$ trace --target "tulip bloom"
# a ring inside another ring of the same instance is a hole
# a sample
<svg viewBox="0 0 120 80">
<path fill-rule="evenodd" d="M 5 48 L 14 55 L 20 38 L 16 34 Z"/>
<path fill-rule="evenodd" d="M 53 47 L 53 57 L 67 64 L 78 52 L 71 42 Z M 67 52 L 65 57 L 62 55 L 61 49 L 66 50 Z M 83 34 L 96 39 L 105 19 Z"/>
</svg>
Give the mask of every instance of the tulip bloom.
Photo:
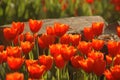
<svg viewBox="0 0 120 80">
<path fill-rule="evenodd" d="M 60 38 L 60 43 L 63 44 L 70 44 L 70 38 L 69 34 L 65 34 L 61 37 Z"/>
<path fill-rule="evenodd" d="M 29 77 L 33 79 L 40 79 L 44 73 L 45 71 L 45 67 L 46 66 L 42 65 L 41 66 L 37 64 L 33 64 L 33 65 L 28 66 Z"/>
<path fill-rule="evenodd" d="M 6 74 L 6 80 L 24 80 L 24 76 L 23 73 L 16 72 L 12 73 Z"/>
<path fill-rule="evenodd" d="M 4 28 L 3 32 L 4 34 L 5 39 L 9 41 L 11 41 L 15 39 L 15 38 L 18 34 L 18 29 L 12 28 Z"/>
<path fill-rule="evenodd" d="M 40 64 L 40 65 L 44 65 L 46 68 L 46 70 L 50 70 L 52 67 L 53 61 L 53 57 L 44 55 L 41 56 L 40 55 L 38 59 Z"/>
<path fill-rule="evenodd" d="M 24 54 L 28 54 L 32 49 L 34 47 L 34 43 L 33 42 L 31 43 L 28 41 L 24 41 L 26 42 L 21 42 L 21 44 L 20 44 L 23 52 Z"/>
<path fill-rule="evenodd" d="M 24 34 L 19 34 L 21 35 L 16 36 L 13 42 L 14 42 L 14 46 L 15 45 L 19 44 L 20 41 L 24 41 Z"/>
<path fill-rule="evenodd" d="M 95 0 L 86 0 L 87 3 L 92 4 L 94 1 Z"/>
<path fill-rule="evenodd" d="M 29 25 L 30 29 L 33 33 L 37 33 L 40 29 L 42 26 L 43 22 L 41 21 L 34 20 L 30 19 L 29 21 Z"/>
<path fill-rule="evenodd" d="M 61 37 L 62 36 L 68 31 L 69 27 L 69 26 L 65 24 L 55 23 L 54 26 L 54 31 L 56 36 Z"/>
<path fill-rule="evenodd" d="M 81 42 L 81 35 L 76 34 L 74 35 L 70 34 L 69 37 L 70 35 L 70 42 L 73 46 L 77 46 L 79 43 L 80 40 Z"/>
<path fill-rule="evenodd" d="M 104 24 L 103 22 L 95 22 L 93 23 L 92 24 L 92 29 L 93 33 L 97 36 L 101 35 L 103 30 Z"/>
<path fill-rule="evenodd" d="M 117 29 L 117 34 L 120 38 L 120 26 L 118 26 Z"/>
<path fill-rule="evenodd" d="M 82 57 L 78 55 L 74 56 L 72 56 L 71 59 L 71 63 L 73 67 L 79 69 L 77 68 L 81 68 L 80 67 L 79 61 L 84 59 L 82 58 L 84 57 Z"/>
<path fill-rule="evenodd" d="M 102 40 L 92 39 L 92 45 L 93 49 L 97 50 L 101 50 L 102 49 L 104 45 L 104 41 Z"/>
<path fill-rule="evenodd" d="M 84 59 L 79 61 L 80 66 L 84 71 L 88 73 L 92 72 L 94 68 L 93 69 L 94 64 L 93 66 L 94 62 L 94 60 L 90 58 L 85 59 L 87 60 Z"/>
<path fill-rule="evenodd" d="M 80 41 L 77 47 L 81 54 L 88 55 L 89 51 L 90 53 L 92 49 L 91 43 L 83 41 Z"/>
<path fill-rule="evenodd" d="M 0 45 L 0 51 L 1 53 L 4 49 L 4 45 Z"/>
<path fill-rule="evenodd" d="M 7 61 L 7 52 L 5 51 L 1 52 L 0 53 L 0 64 Z"/>
<path fill-rule="evenodd" d="M 35 64 L 38 64 L 38 60 L 34 60 L 28 59 L 29 60 L 25 60 L 25 64 L 28 69 L 28 66 Z"/>
<path fill-rule="evenodd" d="M 21 48 L 17 46 L 13 47 L 9 46 L 11 47 L 7 47 L 6 52 L 7 50 L 7 55 L 10 56 L 17 57 L 21 57 L 22 55 L 22 49 Z"/>
<path fill-rule="evenodd" d="M 45 49 L 43 48 L 48 48 L 49 46 L 50 45 L 54 43 L 55 41 L 55 37 L 51 35 L 43 34 L 42 36 L 38 37 L 38 43 L 39 47 Z"/>
<path fill-rule="evenodd" d="M 33 42 L 34 40 L 34 36 L 29 33 L 31 32 L 27 32 L 26 34 L 25 32 L 25 39 L 26 41 Z"/>
<path fill-rule="evenodd" d="M 18 70 L 22 67 L 24 60 L 23 58 L 19 58 L 9 57 L 7 59 L 7 63 L 10 69 L 13 70 Z"/>
<path fill-rule="evenodd" d="M 49 25 L 46 29 L 46 33 L 49 35 L 55 35 L 54 28 L 50 26 Z"/>
<path fill-rule="evenodd" d="M 12 22 L 12 27 L 18 30 L 18 34 L 21 34 L 23 32 L 24 28 L 24 23 L 22 22 Z"/>
<path fill-rule="evenodd" d="M 60 53 L 59 55 L 58 55 L 54 57 L 55 63 L 57 68 L 62 69 L 63 69 L 66 64 L 65 60 L 64 59 Z"/>
<path fill-rule="evenodd" d="M 87 40 L 88 41 L 93 39 L 95 35 L 94 34 L 92 30 L 93 29 L 89 27 L 85 27 L 83 31 L 83 33 L 85 40 Z"/>
<path fill-rule="evenodd" d="M 76 50 L 74 46 L 63 46 L 63 48 L 62 46 L 60 50 L 61 50 L 60 54 L 61 52 L 63 59 L 64 57 L 64 60 L 68 61 L 72 58 L 71 57 L 75 55 L 77 50 Z"/>
<path fill-rule="evenodd" d="M 118 42 L 114 41 L 108 41 L 107 46 L 109 55 L 113 57 L 117 55 Z"/>
<path fill-rule="evenodd" d="M 94 60 L 94 65 L 93 63 L 94 67 L 93 65 L 93 71 L 97 76 L 101 76 L 104 72 L 106 67 L 106 63 L 103 59 L 97 58 L 98 59 Z"/>
</svg>

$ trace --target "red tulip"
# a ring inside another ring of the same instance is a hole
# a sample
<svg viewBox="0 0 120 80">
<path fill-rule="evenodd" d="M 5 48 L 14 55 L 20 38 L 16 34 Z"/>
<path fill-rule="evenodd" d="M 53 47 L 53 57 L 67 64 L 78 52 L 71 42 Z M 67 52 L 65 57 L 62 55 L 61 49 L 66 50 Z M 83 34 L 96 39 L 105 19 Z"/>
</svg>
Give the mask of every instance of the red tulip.
<svg viewBox="0 0 120 80">
<path fill-rule="evenodd" d="M 44 55 L 38 57 L 40 58 L 38 59 L 40 64 L 45 66 L 46 68 L 46 70 L 50 70 L 52 67 L 53 61 L 53 57 Z"/>
<path fill-rule="evenodd" d="M 110 55 L 106 55 L 106 61 L 107 65 L 111 65 L 112 63 L 112 57 Z"/>
<path fill-rule="evenodd" d="M 117 55 L 118 42 L 114 41 L 108 41 L 107 46 L 109 55 L 113 57 Z"/>
<path fill-rule="evenodd" d="M 117 80 L 115 79 L 114 78 L 109 70 L 105 70 L 104 74 L 107 80 Z"/>
<path fill-rule="evenodd" d="M 38 62 L 39 61 L 35 60 L 27 59 L 29 60 L 25 60 L 25 64 L 28 69 L 28 66 L 35 64 L 38 64 Z"/>
<path fill-rule="evenodd" d="M 43 36 L 38 37 L 38 43 L 39 47 L 45 49 L 43 48 L 48 48 L 49 46 L 50 45 L 54 43 L 55 41 L 55 37 L 51 35 L 43 34 L 41 35 Z"/>
<path fill-rule="evenodd" d="M 76 34 L 74 35 L 70 34 L 69 37 L 70 35 L 70 42 L 73 46 L 77 46 L 79 43 L 80 40 L 81 42 L 81 35 Z"/>
<path fill-rule="evenodd" d="M 31 43 L 28 41 L 24 41 L 26 42 L 21 42 L 21 44 L 20 45 L 24 54 L 28 54 L 32 49 L 34 47 L 34 43 L 33 42 Z"/>
<path fill-rule="evenodd" d="M 88 73 L 92 72 L 94 68 L 93 69 L 94 64 L 93 66 L 94 62 L 94 60 L 90 58 L 85 59 L 87 60 L 84 59 L 79 61 L 80 66 L 84 71 Z"/>
<path fill-rule="evenodd" d="M 7 59 L 7 63 L 10 69 L 13 70 L 18 70 L 22 67 L 24 60 L 23 58 L 19 58 L 9 57 Z"/>
<path fill-rule="evenodd" d="M 13 42 L 14 42 L 14 46 L 15 45 L 19 44 L 19 41 L 24 41 L 24 34 L 19 34 L 21 35 L 16 36 Z"/>
<path fill-rule="evenodd" d="M 68 31 L 69 27 L 69 26 L 65 24 L 55 23 L 54 26 L 54 31 L 56 36 L 61 37 L 62 36 Z"/>
<path fill-rule="evenodd" d="M 104 45 L 104 41 L 102 40 L 92 39 L 92 45 L 93 49 L 97 50 L 101 50 L 102 49 Z"/>
<path fill-rule="evenodd" d="M 117 34 L 120 38 L 120 26 L 118 26 L 117 29 Z"/>
<path fill-rule="evenodd" d="M 120 80 L 120 75 L 119 77 L 120 71 L 120 65 L 115 65 L 115 66 L 110 68 L 111 72 L 112 75 L 115 80 Z"/>
<path fill-rule="evenodd" d="M 57 68 L 62 69 L 63 69 L 66 64 L 66 63 L 61 54 L 58 55 L 54 57 L 55 63 Z"/>
<path fill-rule="evenodd" d="M 95 22 L 93 23 L 92 24 L 92 29 L 93 33 L 97 36 L 101 35 L 103 30 L 104 24 L 103 22 Z"/>
<path fill-rule="evenodd" d="M 85 40 L 87 40 L 88 41 L 93 39 L 95 35 L 94 34 L 92 30 L 93 29 L 89 27 L 85 27 L 83 31 L 83 36 L 84 34 Z"/>
<path fill-rule="evenodd" d="M 21 34 L 23 32 L 24 28 L 24 23 L 22 22 L 12 22 L 12 27 L 18 30 L 18 34 Z"/>
<path fill-rule="evenodd" d="M 0 53 L 0 64 L 7 61 L 7 52 L 5 51 L 1 52 Z"/>
<path fill-rule="evenodd" d="M 87 3 L 92 4 L 94 1 L 95 0 L 86 0 Z"/>
<path fill-rule="evenodd" d="M 12 73 L 6 74 L 6 80 L 24 80 L 24 76 L 23 73 L 16 72 Z"/>
<path fill-rule="evenodd" d="M 72 58 L 71 57 L 75 55 L 77 50 L 76 50 L 74 46 L 63 46 L 62 48 L 61 46 L 61 50 L 60 54 L 61 52 L 63 59 L 64 57 L 64 60 L 68 61 Z"/>
<path fill-rule="evenodd" d="M 119 54 L 114 57 L 114 61 L 113 65 L 115 66 L 116 65 L 120 65 L 120 55 Z"/>
<path fill-rule="evenodd" d="M 93 71 L 97 76 L 101 76 L 104 72 L 106 68 L 106 63 L 103 59 L 97 58 L 98 59 L 94 60 L 94 65 L 93 63 L 94 67 L 93 65 Z"/>
<path fill-rule="evenodd" d="M 25 40 L 30 42 L 34 42 L 34 36 L 29 33 L 31 32 L 27 32 L 25 35 Z"/>
<path fill-rule="evenodd" d="M 83 41 L 80 41 L 77 47 L 80 52 L 81 53 L 85 55 L 88 55 L 89 51 L 90 53 L 92 49 L 91 43 Z"/>
<path fill-rule="evenodd" d="M 82 57 L 78 55 L 74 56 L 72 56 L 71 59 L 71 63 L 73 67 L 79 69 L 77 68 L 81 68 L 80 67 L 79 61 L 84 59 L 82 58 L 84 57 Z"/>
<path fill-rule="evenodd" d="M 4 28 L 3 32 L 4 34 L 5 39 L 9 41 L 11 41 L 15 39 L 15 38 L 18 34 L 18 29 L 10 28 Z"/>
<path fill-rule="evenodd" d="M 65 34 L 61 37 L 60 38 L 60 43 L 63 44 L 70 44 L 70 38 L 69 34 Z"/>
<path fill-rule="evenodd" d="M 7 50 L 7 55 L 10 56 L 17 57 L 21 57 L 22 55 L 22 49 L 21 48 L 17 46 L 13 47 L 9 46 L 11 47 L 7 47 L 6 52 Z"/>
<path fill-rule="evenodd" d="M 42 26 L 43 22 L 41 21 L 34 20 L 30 19 L 29 22 L 29 26 L 31 31 L 34 33 L 38 32 Z"/>
<path fill-rule="evenodd" d="M 33 65 L 28 66 L 29 77 L 36 80 L 36 79 L 40 79 L 44 73 L 45 71 L 45 67 L 46 66 L 42 65 L 41 66 L 37 64 L 33 64 Z"/>
<path fill-rule="evenodd" d="M 46 29 L 46 33 L 49 35 L 55 35 L 54 28 L 50 26 L 49 25 Z"/>
</svg>

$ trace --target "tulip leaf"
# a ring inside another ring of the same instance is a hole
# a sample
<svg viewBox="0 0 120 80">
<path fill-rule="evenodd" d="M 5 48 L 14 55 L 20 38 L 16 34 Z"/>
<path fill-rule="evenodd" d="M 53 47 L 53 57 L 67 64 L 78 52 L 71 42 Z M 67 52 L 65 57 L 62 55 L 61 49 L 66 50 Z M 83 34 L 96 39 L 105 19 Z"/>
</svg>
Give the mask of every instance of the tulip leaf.
<svg viewBox="0 0 120 80">
<path fill-rule="evenodd" d="M 4 15 L 3 14 L 3 10 L 0 6 L 0 16 Z"/>
<path fill-rule="evenodd" d="M 86 3 L 85 2 L 82 6 L 83 15 L 91 16 L 92 15 L 92 11 L 90 5 Z"/>
</svg>

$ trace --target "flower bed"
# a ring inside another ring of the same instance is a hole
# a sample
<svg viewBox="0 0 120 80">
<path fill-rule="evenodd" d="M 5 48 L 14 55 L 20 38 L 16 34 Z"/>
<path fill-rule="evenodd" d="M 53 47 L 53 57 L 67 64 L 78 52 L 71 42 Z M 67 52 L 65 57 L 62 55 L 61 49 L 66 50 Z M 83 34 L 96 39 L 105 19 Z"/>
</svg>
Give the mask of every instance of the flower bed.
<svg viewBox="0 0 120 80">
<path fill-rule="evenodd" d="M 29 27 L 32 33 L 32 34 L 29 32 L 23 33 L 25 27 L 23 22 L 14 22 L 12 23 L 12 27 L 8 28 L 4 28 L 3 32 L 4 34 L 5 39 L 11 43 L 7 46 L 1 45 L 0 48 L 0 78 L 3 80 L 119 80 L 120 78 L 118 74 L 120 74 L 120 54 L 120 41 L 110 40 L 107 41 L 103 39 L 99 39 L 99 36 L 102 35 L 104 24 L 103 22 L 95 22 L 91 24 L 91 27 L 84 27 L 83 32 L 84 33 L 78 34 L 69 34 L 65 33 L 71 28 L 68 24 L 58 23 L 54 23 L 53 26 L 47 26 L 45 33 L 39 35 L 38 32 L 41 28 L 44 23 L 42 22 L 44 21 L 39 21 L 30 19 L 29 22 Z M 120 27 L 118 26 L 116 31 L 118 36 L 120 37 Z M 105 51 L 104 47 L 106 47 L 107 51 Z"/>
</svg>

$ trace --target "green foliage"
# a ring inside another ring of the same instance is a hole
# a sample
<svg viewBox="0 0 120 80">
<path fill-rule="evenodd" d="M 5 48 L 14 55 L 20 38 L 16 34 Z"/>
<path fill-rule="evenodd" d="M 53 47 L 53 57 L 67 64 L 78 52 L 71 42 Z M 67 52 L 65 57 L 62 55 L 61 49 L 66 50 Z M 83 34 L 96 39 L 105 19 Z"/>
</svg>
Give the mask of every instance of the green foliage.
<svg viewBox="0 0 120 80">
<path fill-rule="evenodd" d="M 11 23 L 13 21 L 28 21 L 30 18 L 35 19 L 53 18 L 67 17 L 74 16 L 88 16 L 99 15 L 103 17 L 106 21 L 111 22 L 115 21 L 120 20 L 119 16 L 120 14 L 120 12 L 118 12 L 114 10 L 114 6 L 110 3 L 110 0 L 93 0 L 95 1 L 91 4 L 87 3 L 86 0 L 1 0 L 0 3 L 0 25 Z"/>
</svg>

